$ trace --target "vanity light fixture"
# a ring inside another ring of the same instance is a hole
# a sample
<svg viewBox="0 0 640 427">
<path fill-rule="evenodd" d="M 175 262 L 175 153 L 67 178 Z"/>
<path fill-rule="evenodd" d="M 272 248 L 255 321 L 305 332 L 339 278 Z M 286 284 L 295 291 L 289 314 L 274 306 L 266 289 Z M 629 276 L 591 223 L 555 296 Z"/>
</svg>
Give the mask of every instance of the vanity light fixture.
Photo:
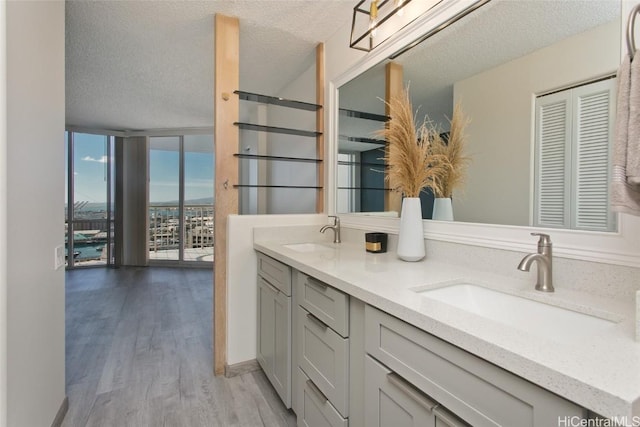
<svg viewBox="0 0 640 427">
<path fill-rule="evenodd" d="M 350 44 L 352 48 L 369 52 L 374 48 L 421 15 L 437 5 L 444 2 L 444 0 L 360 0 L 356 5 L 353 10 Z"/>
<path fill-rule="evenodd" d="M 376 37 L 377 33 L 378 19 L 378 0 L 372 0 L 370 7 L 369 30 L 370 36 L 371 38 Z"/>
</svg>

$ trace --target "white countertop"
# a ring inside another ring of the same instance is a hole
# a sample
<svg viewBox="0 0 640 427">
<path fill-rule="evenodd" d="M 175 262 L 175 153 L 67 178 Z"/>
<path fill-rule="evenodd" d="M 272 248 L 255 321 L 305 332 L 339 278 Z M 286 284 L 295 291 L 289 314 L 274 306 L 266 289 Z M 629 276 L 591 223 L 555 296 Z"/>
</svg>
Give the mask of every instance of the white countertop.
<svg viewBox="0 0 640 427">
<path fill-rule="evenodd" d="M 627 417 L 640 416 L 640 343 L 635 341 L 635 301 L 609 300 L 574 291 L 563 290 L 557 283 L 555 293 L 547 294 L 536 291 L 526 280 L 516 280 L 489 273 L 461 268 L 452 263 L 437 262 L 428 259 L 414 263 L 404 262 L 396 258 L 395 253 L 374 254 L 365 252 L 363 244 L 344 243 L 338 244 L 324 244 L 332 248 L 325 251 L 301 253 L 285 247 L 283 243 L 268 241 L 255 241 L 254 248 L 363 301 L 403 320 L 605 417 Z M 572 340 L 553 339 L 551 330 L 548 338 L 521 330 L 419 295 L 412 288 L 431 285 L 435 287 L 448 282 L 468 282 L 616 321 L 609 329 L 596 333 L 583 335 Z"/>
</svg>

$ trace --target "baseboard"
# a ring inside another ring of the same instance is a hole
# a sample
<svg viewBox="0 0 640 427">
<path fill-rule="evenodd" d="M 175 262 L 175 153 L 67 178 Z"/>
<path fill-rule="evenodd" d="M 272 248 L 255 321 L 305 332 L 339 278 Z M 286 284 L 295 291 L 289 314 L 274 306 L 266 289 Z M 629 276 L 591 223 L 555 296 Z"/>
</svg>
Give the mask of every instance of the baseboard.
<svg viewBox="0 0 640 427">
<path fill-rule="evenodd" d="M 65 417 L 69 407 L 69 401 L 67 396 L 65 396 L 59 409 L 51 425 L 51 427 L 60 427 Z"/>
<path fill-rule="evenodd" d="M 260 369 L 260 365 L 256 359 L 250 360 L 231 365 L 225 365 L 225 377 L 229 378 L 251 372 L 255 371 Z"/>
</svg>

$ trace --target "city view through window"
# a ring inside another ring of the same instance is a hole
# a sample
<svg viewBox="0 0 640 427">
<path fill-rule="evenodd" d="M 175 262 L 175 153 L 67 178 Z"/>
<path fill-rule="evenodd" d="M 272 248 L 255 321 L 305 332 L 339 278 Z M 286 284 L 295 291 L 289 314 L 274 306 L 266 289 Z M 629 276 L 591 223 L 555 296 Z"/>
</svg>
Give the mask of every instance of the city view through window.
<svg viewBox="0 0 640 427">
<path fill-rule="evenodd" d="M 65 234 L 67 266 L 96 265 L 103 265 L 113 262 L 113 211 L 112 196 L 114 172 L 114 165 L 111 161 L 114 141 L 109 136 L 72 133 L 66 133 L 65 156 L 66 161 L 65 224 Z"/>
<path fill-rule="evenodd" d="M 213 261 L 214 226 L 213 221 L 213 144 L 211 135 L 187 135 L 183 137 L 150 137 L 149 164 L 149 240 L 150 260 L 192 261 Z"/>
<path fill-rule="evenodd" d="M 149 161 L 149 185 L 148 240 L 149 259 L 178 262 L 213 261 L 213 144 L 211 135 L 192 135 L 194 136 L 150 138 Z M 106 265 L 114 262 L 114 241 L 115 185 L 114 138 L 102 135 L 69 133 L 65 144 L 67 164 L 67 190 L 65 194 L 65 234 L 68 266 Z"/>
</svg>

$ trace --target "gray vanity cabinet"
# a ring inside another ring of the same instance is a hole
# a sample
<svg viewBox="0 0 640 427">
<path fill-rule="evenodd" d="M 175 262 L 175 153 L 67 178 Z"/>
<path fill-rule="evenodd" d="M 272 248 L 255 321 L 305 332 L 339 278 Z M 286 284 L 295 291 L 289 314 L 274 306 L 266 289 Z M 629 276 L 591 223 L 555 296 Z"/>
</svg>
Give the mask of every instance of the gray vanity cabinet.
<svg viewBox="0 0 640 427">
<path fill-rule="evenodd" d="M 291 268 L 262 254 L 258 254 L 257 315 L 257 360 L 287 408 L 291 408 L 291 390 L 292 386 L 291 371 L 292 367 L 291 360 Z"/>
<path fill-rule="evenodd" d="M 385 398 L 368 389 L 389 390 L 394 388 L 404 390 L 404 400 L 396 399 L 396 410 L 411 398 L 417 402 L 433 401 L 437 406 L 433 410 L 437 415 L 442 407 L 474 426 L 520 426 L 545 427 L 558 424 L 558 417 L 586 417 L 586 411 L 573 403 L 562 398 L 465 351 L 427 333 L 375 308 L 367 305 L 365 309 L 365 348 L 369 358 L 378 363 L 378 380 L 367 371 L 365 377 L 366 403 L 366 414 L 375 421 L 375 415 L 369 415 L 369 409 L 378 407 Z M 448 425 L 446 414 L 441 412 L 432 425 Z M 370 425 L 384 427 L 399 427 L 398 423 L 384 420 Z"/>
<path fill-rule="evenodd" d="M 451 427 L 518 426 L 545 427 L 558 424 L 558 419 L 586 419 L 588 411 L 557 395 L 341 291 L 258 252 L 258 278 L 257 359 L 285 405 L 296 413 L 298 427 Z"/>
</svg>

